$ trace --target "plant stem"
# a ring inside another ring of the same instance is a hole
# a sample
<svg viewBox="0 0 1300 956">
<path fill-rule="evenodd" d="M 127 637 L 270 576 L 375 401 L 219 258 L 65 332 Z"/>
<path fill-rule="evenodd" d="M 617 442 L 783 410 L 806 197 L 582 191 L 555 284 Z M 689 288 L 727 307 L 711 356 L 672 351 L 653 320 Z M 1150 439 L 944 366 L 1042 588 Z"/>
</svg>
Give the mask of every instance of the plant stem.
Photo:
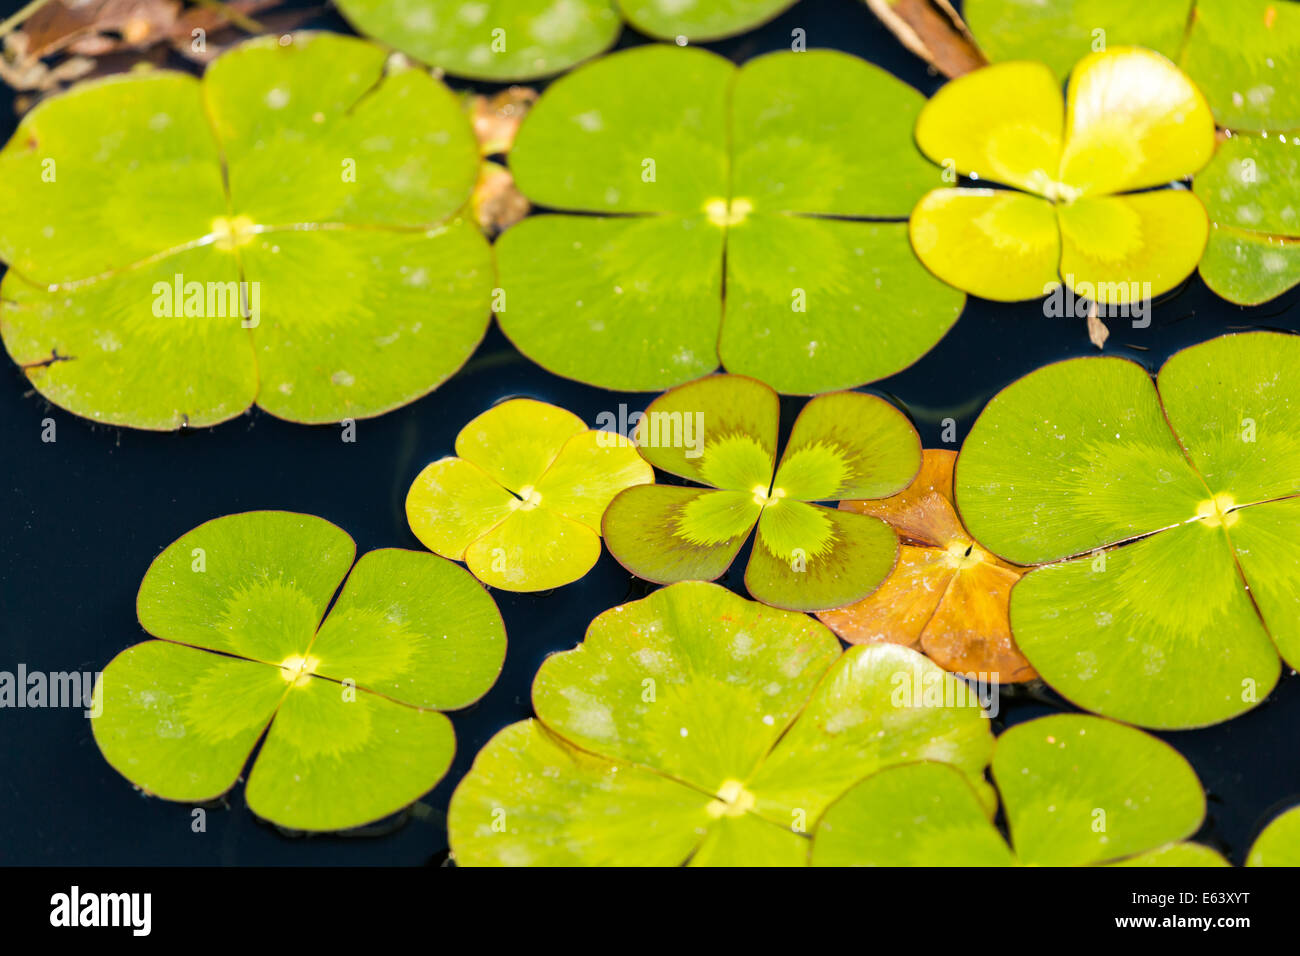
<svg viewBox="0 0 1300 956">
<path fill-rule="evenodd" d="M 28 18 L 37 12 L 49 0 L 32 0 L 0 24 L 0 38 L 4 37 Z"/>
</svg>

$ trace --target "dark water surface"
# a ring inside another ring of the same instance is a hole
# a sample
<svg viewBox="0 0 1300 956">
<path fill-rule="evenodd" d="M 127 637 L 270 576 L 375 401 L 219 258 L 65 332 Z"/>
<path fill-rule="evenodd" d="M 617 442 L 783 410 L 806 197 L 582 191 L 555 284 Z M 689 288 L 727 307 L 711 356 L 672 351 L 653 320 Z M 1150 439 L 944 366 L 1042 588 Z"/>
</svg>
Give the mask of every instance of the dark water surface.
<svg viewBox="0 0 1300 956">
<path fill-rule="evenodd" d="M 517 354 L 495 327 L 465 368 L 435 393 L 395 413 L 358 423 L 355 444 L 343 443 L 339 426 L 309 427 L 281 422 L 256 410 L 223 426 L 177 434 L 154 434 L 97 426 L 48 405 L 6 357 L 0 367 L 0 456 L 4 506 L 0 514 L 0 670 L 99 671 L 121 649 L 147 638 L 136 621 L 134 599 L 144 571 L 162 547 L 209 518 L 244 510 L 283 509 L 321 515 L 353 534 L 360 553 L 379 547 L 421 548 L 404 520 L 405 491 L 424 464 L 450 452 L 462 424 L 502 398 L 525 395 L 567 407 L 593 425 L 599 411 L 643 408 L 652 396 L 607 392 L 554 377 Z M 206 833 L 191 832 L 191 807 L 144 797 L 103 761 L 80 710 L 0 710 L 0 863 L 70 864 L 439 864 L 446 856 L 444 815 L 451 793 L 481 746 L 504 725 L 530 715 L 530 682 L 545 655 L 574 646 L 595 614 L 649 590 L 605 554 L 587 578 L 547 595 L 494 594 L 506 620 L 510 648 L 500 680 L 479 704 L 453 716 L 459 751 L 447 778 L 407 817 L 359 835 L 294 837 L 256 820 L 246 808 L 241 782 L 207 817 Z M 1044 319 L 1039 302 L 1008 306 L 971 299 L 962 318 L 940 345 L 908 370 L 874 386 L 910 413 L 927 447 L 939 447 L 942 418 L 955 418 L 959 442 L 988 398 L 1014 379 L 1050 361 L 1096 353 L 1079 319 Z M 1300 681 L 1289 671 L 1268 700 L 1246 715 L 1214 728 L 1161 735 L 1190 759 L 1210 795 L 1209 815 L 1199 837 L 1241 863 L 1252 838 L 1276 811 L 1300 799 Z M 1196 278 L 1155 305 L 1149 329 L 1114 320 L 1106 353 L 1133 358 L 1153 371 L 1175 350 L 1233 329 L 1264 328 L 1300 330 L 1300 289 L 1257 309 L 1240 309 L 1216 298 Z M 792 29 L 805 29 L 809 48 L 828 47 L 863 55 L 929 95 L 941 84 L 882 28 L 860 0 L 806 0 L 758 32 L 708 46 L 738 61 L 789 46 Z M 999 724 L 1011 724 L 1067 707 L 1048 691 L 1004 696 Z M 723 583 L 743 592 L 744 554 Z M 332 13 L 308 25 L 352 32 Z M 787 429 L 803 400 L 784 399 L 783 426 Z M 56 421 L 57 442 L 42 443 L 42 419 Z M 0 131 L 7 140 L 15 121 L 4 103 Z M 621 47 L 647 42 L 626 30 Z"/>
</svg>

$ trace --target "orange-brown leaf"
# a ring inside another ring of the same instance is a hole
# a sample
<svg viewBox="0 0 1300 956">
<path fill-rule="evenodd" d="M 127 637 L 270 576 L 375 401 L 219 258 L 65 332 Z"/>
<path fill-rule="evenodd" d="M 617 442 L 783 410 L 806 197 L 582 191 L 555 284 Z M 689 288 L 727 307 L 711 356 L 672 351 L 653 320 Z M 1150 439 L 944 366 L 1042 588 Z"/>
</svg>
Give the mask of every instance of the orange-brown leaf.
<svg viewBox="0 0 1300 956">
<path fill-rule="evenodd" d="M 919 648 L 923 629 L 934 613 L 954 573 L 942 550 L 905 544 L 900 547 L 899 556 L 894 570 L 870 596 L 846 608 L 818 613 L 818 617 L 843 639 L 851 643 L 894 643 Z"/>
<path fill-rule="evenodd" d="M 901 492 L 886 499 L 846 501 L 840 502 L 840 508 L 878 517 L 890 524 L 905 542 L 943 548 L 954 542 L 969 540 L 953 506 L 952 482 L 956 453 L 948 450 L 924 449 L 920 471 L 914 481 Z"/>
<path fill-rule="evenodd" d="M 977 560 L 957 573 L 922 635 L 921 649 L 944 669 L 963 674 L 987 675 L 987 679 L 1001 683 L 1023 682 L 1038 675 L 1013 642 L 1009 623 L 1008 605 L 1011 589 L 1022 573 L 985 560 Z"/>
<path fill-rule="evenodd" d="M 848 643 L 891 642 L 919 648 L 946 669 L 960 673 L 983 674 L 1001 683 L 1025 681 L 1038 676 L 1011 639 L 1008 606 L 1011 587 L 1024 572 L 980 547 L 968 534 L 953 506 L 952 479 L 957 454 L 946 450 L 925 449 L 919 475 L 900 493 L 887 499 L 841 502 L 840 508 L 880 517 L 892 526 L 903 540 L 897 567 L 875 592 L 853 606 L 820 613 L 818 617 Z"/>
</svg>

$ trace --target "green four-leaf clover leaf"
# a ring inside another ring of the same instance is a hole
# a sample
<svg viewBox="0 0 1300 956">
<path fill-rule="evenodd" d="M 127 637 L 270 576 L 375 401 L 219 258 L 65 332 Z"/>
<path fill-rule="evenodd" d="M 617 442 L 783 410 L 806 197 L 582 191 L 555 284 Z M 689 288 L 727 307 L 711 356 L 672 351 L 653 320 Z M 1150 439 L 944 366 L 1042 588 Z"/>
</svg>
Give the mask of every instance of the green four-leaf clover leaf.
<svg viewBox="0 0 1300 956">
<path fill-rule="evenodd" d="M 912 125 L 923 101 L 918 93 L 872 65 L 835 52 L 779 53 L 758 58 L 739 68 L 707 51 L 653 46 L 619 52 L 581 68 L 553 83 L 524 120 L 509 158 L 518 186 L 534 203 L 560 212 L 531 217 L 508 230 L 495 245 L 505 305 L 496 312 L 502 329 L 523 353 L 555 373 L 612 389 L 655 390 L 692 380 L 718 367 L 759 378 L 784 393 L 810 394 L 863 384 L 897 372 L 931 349 L 957 319 L 964 298 L 922 269 L 908 247 L 904 217 L 938 175 L 912 144 Z"/>
<path fill-rule="evenodd" d="M 172 71 L 150 71 L 94 81 L 41 103 L 24 118 L 0 157 L 0 255 L 8 265 L 0 330 L 9 353 L 44 397 L 78 415 L 114 424 L 159 430 L 224 422 L 255 403 L 278 417 L 307 423 L 380 415 L 430 391 L 460 367 L 480 341 L 490 320 L 491 251 L 480 232 L 456 214 L 469 198 L 478 170 L 478 151 L 468 120 L 452 93 L 424 71 L 386 68 L 386 52 L 372 44 L 327 33 L 256 38 L 213 61 L 202 80 Z"/>
<path fill-rule="evenodd" d="M 767 604 L 797 610 L 822 610 L 852 603 L 868 595 L 893 568 L 898 553 L 898 538 L 887 524 L 876 517 L 814 504 L 819 501 L 885 497 L 905 488 L 921 467 L 920 439 L 906 417 L 882 399 L 858 392 L 833 393 L 810 400 L 796 421 L 779 464 L 776 455 L 779 415 L 778 397 L 768 386 L 747 377 L 718 375 L 675 388 L 653 402 L 638 425 L 637 439 L 645 459 L 663 470 L 710 487 L 705 489 L 664 485 L 630 488 L 614 499 L 604 516 L 603 531 L 612 555 L 637 576 L 661 583 L 691 579 L 713 580 L 725 572 L 756 526 L 757 536 L 744 579 L 751 596 Z"/>
<path fill-rule="evenodd" d="M 1199 828 L 1205 813 L 1205 794 L 1190 764 L 1172 747 L 1140 731 L 1096 717 L 1057 714 L 1016 725 L 996 739 L 991 768 L 1001 798 L 1012 843 L 1009 847 L 991 821 L 992 811 L 964 777 L 945 763 L 919 762 L 882 770 L 853 787 L 826 811 L 813 835 L 812 864 L 828 866 L 1079 866 L 1101 864 L 1132 866 L 1227 866 L 1221 855 L 1201 844 L 1182 842 Z"/>
<path fill-rule="evenodd" d="M 354 564 L 355 544 L 345 532 L 319 517 L 281 512 L 253 512 L 217 518 L 180 537 L 153 562 L 142 583 L 136 605 L 142 627 L 157 638 L 127 649 L 107 665 L 96 687 L 91 730 L 108 763 L 143 790 L 166 799 L 202 803 L 231 789 L 260 742 L 245 788 L 249 807 L 264 819 L 299 830 L 336 830 L 362 825 L 402 809 L 433 787 L 450 767 L 456 744 L 450 721 L 438 711 L 467 707 L 492 687 L 504 660 L 506 640 L 501 617 L 490 595 L 461 568 L 429 553 L 387 549 L 370 552 Z"/>
<path fill-rule="evenodd" d="M 1156 379 L 1131 360 L 1098 357 L 1069 360 L 1039 369 L 1004 389 L 990 401 L 966 439 L 956 465 L 955 496 L 967 528 L 984 547 L 1016 565 L 1040 565 L 1016 583 L 1009 605 L 1016 644 L 1047 683 L 1081 707 L 1130 723 L 1167 729 L 1201 726 L 1229 719 L 1261 703 L 1280 676 L 1279 655 L 1294 667 L 1300 660 L 1300 337 L 1259 331 L 1222 337 L 1179 351 L 1162 366 Z"/>
<path fill-rule="evenodd" d="M 712 583 L 680 582 L 598 616 L 578 648 L 546 658 L 534 681 L 532 699 L 538 717 L 505 727 L 484 747 L 453 796 L 447 817 L 453 857 L 459 865 L 805 865 L 809 832 L 827 805 L 863 776 L 883 767 L 918 760 L 939 760 L 954 767 L 988 801 L 994 799 L 982 775 L 993 743 L 987 719 L 967 685 L 912 650 L 893 645 L 858 646 L 842 654 L 833 633 L 807 616 L 756 604 Z"/>
</svg>

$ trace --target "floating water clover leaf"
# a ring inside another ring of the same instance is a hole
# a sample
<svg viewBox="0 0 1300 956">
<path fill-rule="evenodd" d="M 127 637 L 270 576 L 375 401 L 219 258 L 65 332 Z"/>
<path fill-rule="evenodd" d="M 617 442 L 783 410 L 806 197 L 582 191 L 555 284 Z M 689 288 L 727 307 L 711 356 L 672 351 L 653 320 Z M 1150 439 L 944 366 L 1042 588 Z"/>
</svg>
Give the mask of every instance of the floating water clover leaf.
<svg viewBox="0 0 1300 956">
<path fill-rule="evenodd" d="M 1091 51 L 1133 44 L 1159 51 L 1178 64 L 1205 93 L 1219 125 L 1236 130 L 1273 131 L 1300 128 L 1300 87 L 1293 81 L 1300 69 L 1300 5 L 1292 0 L 1052 0 L 967 0 L 962 9 L 984 53 L 993 61 L 1028 59 L 1046 61 L 1058 79 L 1064 79 L 1074 62 Z"/>
<path fill-rule="evenodd" d="M 921 650 L 947 670 L 1005 683 L 1030 680 L 1037 676 L 1012 639 L 1008 611 L 1011 588 L 1024 572 L 980 548 L 962 525 L 952 505 L 952 478 L 956 454 L 950 451 L 926 449 L 918 475 L 908 487 L 894 496 L 877 500 L 843 500 L 839 508 L 876 517 L 888 522 L 901 539 L 897 565 L 877 590 L 854 605 L 818 613 L 818 617 L 849 643 L 895 643 Z"/>
<path fill-rule="evenodd" d="M 1196 191 L 1206 205 L 1214 226 L 1199 271 L 1209 288 L 1238 305 L 1268 301 L 1300 282 L 1300 101 L 1300 86 L 1294 79 L 1300 72 L 1300 4 L 1283 0 L 1199 0 L 1181 61 L 1207 94 L 1219 125 L 1247 133 L 1222 140 L 1213 161 L 1195 181 Z"/>
<path fill-rule="evenodd" d="M 326 34 L 257 38 L 213 61 L 202 81 L 180 73 L 158 71 L 94 81 L 43 103 L 26 116 L 0 156 L 0 255 L 8 263 L 0 325 L 6 348 L 44 397 L 80 416 L 152 430 L 217 423 L 241 413 L 254 401 L 275 416 L 308 423 L 378 415 L 430 391 L 462 365 L 487 329 L 492 273 L 490 250 L 476 228 L 455 215 L 471 194 L 478 168 L 474 136 L 455 96 L 424 72 L 408 69 L 385 73 L 385 52 L 370 43 Z"/>
<path fill-rule="evenodd" d="M 353 565 L 356 545 L 342 529 L 318 517 L 280 512 L 252 512 L 219 518 L 197 527 L 164 550 L 145 574 L 136 603 L 140 622 L 156 638 L 123 651 L 105 669 L 95 691 L 94 737 L 109 764 L 139 787 L 165 799 L 192 802 L 212 800 L 233 787 L 259 740 L 263 741 L 245 786 L 248 805 L 259 817 L 299 830 L 333 830 L 360 826 L 402 809 L 433 787 L 448 769 L 456 746 L 451 724 L 440 712 L 469 706 L 492 686 L 503 664 L 506 640 L 501 617 L 492 599 L 462 568 L 425 552 L 386 549 L 369 552 Z"/>
<path fill-rule="evenodd" d="M 913 651 L 893 645 L 852 648 L 845 654 L 830 631 L 809 617 L 752 603 L 715 584 L 684 581 L 597 616 L 578 648 L 547 658 L 534 680 L 532 700 L 538 717 L 508 726 L 487 743 L 452 797 L 448 821 L 453 857 L 466 865 L 804 865 L 808 832 L 826 806 L 866 773 L 903 761 L 932 760 L 948 762 L 990 801 L 993 797 L 982 775 L 993 742 L 987 720 L 962 683 Z"/>
<path fill-rule="evenodd" d="M 416 536 L 435 553 L 466 563 L 474 575 L 491 586 L 513 591 L 539 591 L 571 583 L 586 574 L 599 558 L 601 518 L 612 497 L 631 486 L 653 483 L 653 470 L 626 440 L 613 433 L 588 429 L 580 419 L 566 410 L 530 399 L 514 399 L 496 406 L 469 422 L 457 435 L 455 456 L 430 463 L 413 482 L 406 501 L 407 518 Z"/>
<path fill-rule="evenodd" d="M 963 290 L 1000 302 L 1038 298 L 1063 282 L 1083 298 L 1120 307 L 1169 290 L 1193 271 L 1205 248 L 1208 226 L 1205 209 L 1194 195 L 1184 189 L 1149 189 L 1195 173 L 1210 159 L 1214 148 L 1214 122 L 1202 95 L 1180 71 L 1160 55 L 1131 47 L 1085 56 L 1071 74 L 1067 104 L 1051 71 L 1042 63 L 1012 62 L 979 69 L 947 84 L 925 105 L 915 127 L 918 145 L 930 158 L 956 172 L 1025 191 L 943 187 L 926 194 L 911 215 L 911 238 L 918 257 L 939 277 Z"/>
<path fill-rule="evenodd" d="M 919 437 L 906 417 L 882 399 L 856 392 L 833 393 L 810 400 L 797 418 L 779 466 L 776 457 L 779 417 L 779 398 L 771 388 L 748 377 L 716 375 L 673 389 L 650 404 L 638 426 L 637 441 L 645 460 L 669 473 L 704 484 L 707 488 L 658 485 L 627 489 L 610 502 L 602 527 L 611 554 L 634 574 L 651 581 L 712 580 L 724 573 L 757 525 L 756 541 L 745 574 L 746 587 L 757 601 L 794 610 L 819 610 L 851 604 L 872 591 L 894 567 L 898 549 L 897 536 L 881 519 L 812 503 L 837 499 L 883 497 L 903 489 L 918 471 L 921 458 Z"/>
<path fill-rule="evenodd" d="M 718 366 L 764 380 L 781 392 L 808 394 L 863 384 L 903 369 L 933 347 L 957 319 L 964 298 L 929 274 L 912 256 L 902 220 L 939 174 L 913 146 L 911 130 L 923 100 L 918 93 L 863 60 L 830 51 L 760 56 L 740 69 L 706 51 L 651 45 L 605 57 L 553 83 L 523 122 L 509 161 L 520 190 L 536 204 L 573 213 L 535 216 L 506 231 L 496 245 L 500 282 L 507 298 L 497 320 L 522 352 L 557 374 L 614 389 L 657 390 L 699 377 Z"/>
<path fill-rule="evenodd" d="M 1294 80 L 1300 69 L 1300 4 L 1290 0 L 1197 0 L 1178 62 L 1207 94 L 1219 125 L 1230 129 L 1255 131 L 1300 130 L 1300 90 Z"/>
<path fill-rule="evenodd" d="M 812 865 L 939 866 L 1082 866 L 1100 864 L 1132 866 L 1227 866 L 1227 862 L 1211 848 L 1183 841 L 1200 827 L 1205 811 L 1205 796 L 1195 772 L 1175 749 L 1138 730 L 1088 715 L 1056 715 L 1019 724 L 997 737 L 991 767 L 1011 836 L 1010 848 L 990 820 L 991 812 L 963 776 L 944 763 L 920 762 L 883 770 L 856 785 L 829 807 L 813 834 Z"/>
<path fill-rule="evenodd" d="M 1252 867 L 1300 867 L 1300 805 L 1281 814 L 1268 824 L 1255 841 L 1248 855 L 1246 865 Z"/>
<path fill-rule="evenodd" d="M 1300 665 L 1300 396 L 1300 337 L 1260 331 L 1222 337 L 1179 351 L 1164 364 L 1155 384 L 1142 366 L 1117 358 L 1083 358 L 1047 366 L 1010 385 L 991 400 L 968 435 L 956 466 L 955 497 L 968 530 L 985 548 L 1018 565 L 1039 565 L 1013 588 L 1010 607 L 1012 631 L 1021 650 L 1047 683 L 1081 707 L 1146 727 L 1181 728 L 1211 724 L 1247 711 L 1266 696 L 1280 675 L 1279 654 L 1293 666 Z"/>
<path fill-rule="evenodd" d="M 796 0 L 490 0 L 337 0 L 340 11 L 358 30 L 454 75 L 494 81 L 529 79 L 558 73 L 611 47 L 619 35 L 622 15 L 641 32 L 662 39 L 713 40 L 740 33 L 770 19 L 793 4 Z"/>
<path fill-rule="evenodd" d="M 1100 44 L 1137 44 L 1159 50 L 1178 63 L 1204 93 L 1219 126 L 1253 135 L 1231 137 L 1222 142 L 1214 160 L 1195 181 L 1195 192 L 1203 200 L 1213 225 L 1199 271 L 1214 292 L 1238 304 L 1255 304 L 1273 298 L 1300 281 L 1300 192 L 1297 188 L 1295 155 L 1300 144 L 1300 86 L 1293 79 L 1300 71 L 1300 3 L 1285 0 L 1063 0 L 1046 5 L 1033 0 L 970 0 L 964 8 L 985 52 L 994 60 L 1028 57 L 1045 60 L 1060 78 L 1075 59 Z"/>
<path fill-rule="evenodd" d="M 797 0 L 616 0 L 629 23 L 642 32 L 660 39 L 675 39 L 682 37 L 692 41 L 710 41 L 741 33 L 758 26 L 793 6 Z"/>
<path fill-rule="evenodd" d="M 1207 248 L 1198 270 L 1212 291 L 1238 304 L 1258 304 L 1278 296 L 1300 282 L 1300 128 L 1273 137 L 1245 134 L 1222 140 L 1212 161 L 1194 182 L 1194 190 L 1205 204 L 1213 223 Z"/>
</svg>

